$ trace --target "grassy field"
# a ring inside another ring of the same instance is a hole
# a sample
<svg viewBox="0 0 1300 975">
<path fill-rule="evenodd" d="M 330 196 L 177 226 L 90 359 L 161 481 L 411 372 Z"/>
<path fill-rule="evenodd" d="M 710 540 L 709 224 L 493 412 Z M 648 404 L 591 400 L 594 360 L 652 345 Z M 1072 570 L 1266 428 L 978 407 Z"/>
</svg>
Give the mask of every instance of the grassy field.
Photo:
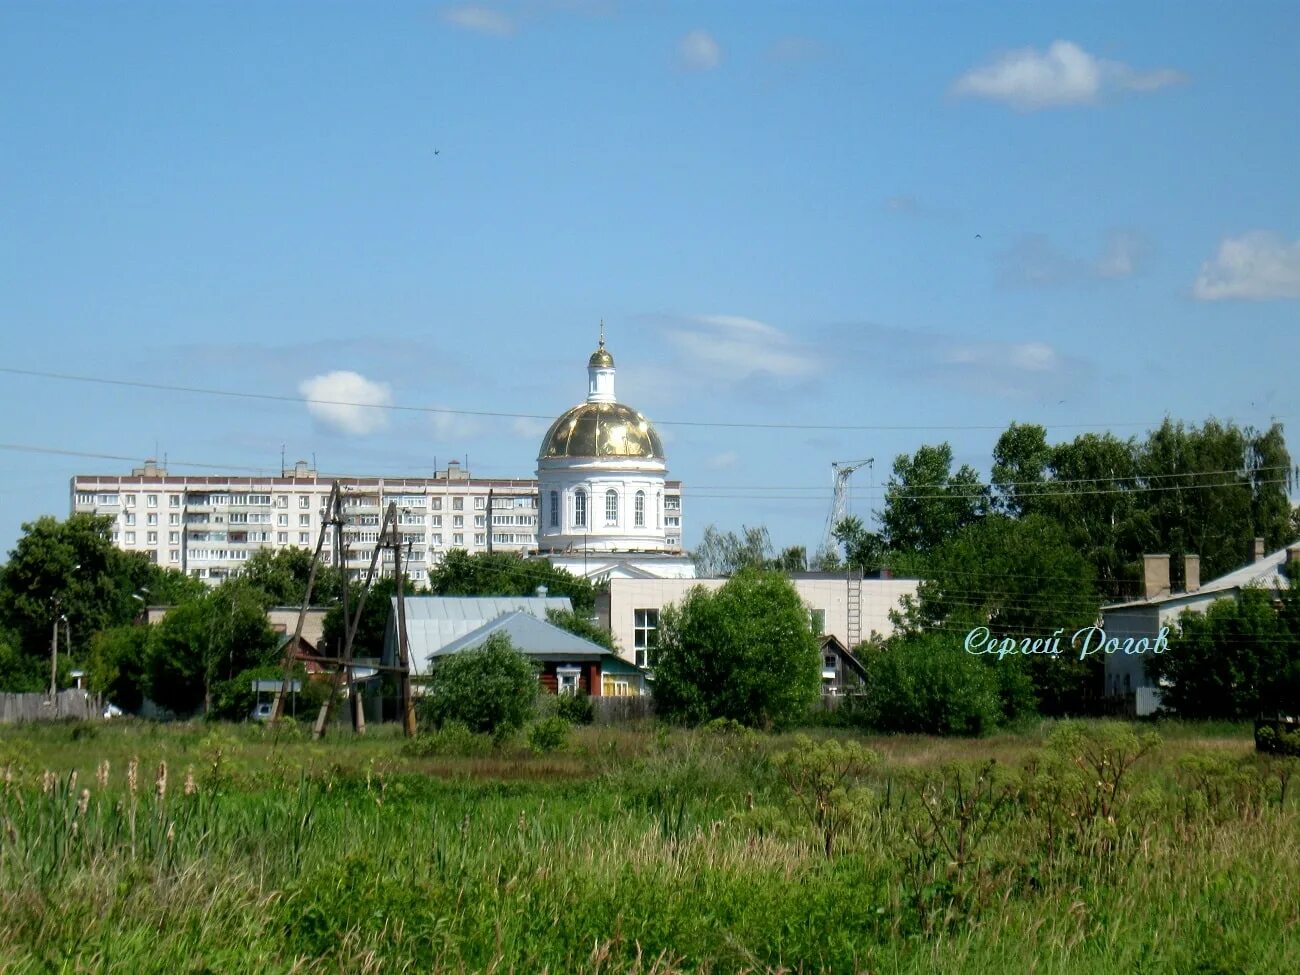
<svg viewBox="0 0 1300 975">
<path fill-rule="evenodd" d="M 757 735 L 736 730 L 579 729 L 564 749 L 546 754 L 447 735 L 410 744 L 383 732 L 310 742 L 296 730 L 124 723 L 8 728 L 0 741 L 0 972 L 804 972 L 1273 973 L 1300 969 L 1300 780 L 1295 761 L 1258 760 L 1247 728 L 1164 725 L 1157 745 L 1122 725 L 1036 726 L 980 740 Z"/>
</svg>

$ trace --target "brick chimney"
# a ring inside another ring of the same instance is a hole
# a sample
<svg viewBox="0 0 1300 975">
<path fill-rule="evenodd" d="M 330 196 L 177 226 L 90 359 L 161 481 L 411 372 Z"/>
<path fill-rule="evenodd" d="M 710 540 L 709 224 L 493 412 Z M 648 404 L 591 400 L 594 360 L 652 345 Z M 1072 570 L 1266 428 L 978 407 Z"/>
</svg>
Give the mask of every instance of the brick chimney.
<svg viewBox="0 0 1300 975">
<path fill-rule="evenodd" d="M 1151 599 L 1169 595 L 1171 591 L 1170 582 L 1170 556 L 1166 554 L 1143 555 L 1143 594 L 1145 598 Z"/>
<path fill-rule="evenodd" d="M 1191 593 L 1197 591 L 1200 587 L 1200 555 L 1184 555 L 1184 592 Z"/>
<path fill-rule="evenodd" d="M 1265 555 L 1265 539 L 1261 537 L 1257 537 L 1253 539 L 1251 550 L 1251 554 L 1250 563 L 1258 562 L 1263 559 Z"/>
</svg>

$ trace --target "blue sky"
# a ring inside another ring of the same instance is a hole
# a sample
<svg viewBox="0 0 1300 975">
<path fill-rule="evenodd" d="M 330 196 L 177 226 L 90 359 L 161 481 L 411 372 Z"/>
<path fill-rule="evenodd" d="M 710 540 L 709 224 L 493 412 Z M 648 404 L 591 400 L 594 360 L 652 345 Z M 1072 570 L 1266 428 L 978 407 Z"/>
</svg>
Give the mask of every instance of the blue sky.
<svg viewBox="0 0 1300 975">
<path fill-rule="evenodd" d="M 1092 428 L 1137 435 L 1166 415 L 1199 423 L 1210 415 L 1258 426 L 1300 414 L 1293 372 L 1300 339 L 1300 4 L 641 3 L 583 0 L 453 3 L 38 3 L 0 5 L 0 367 L 129 381 L 551 417 L 581 399 L 598 320 L 605 319 L 622 398 L 661 423 L 672 474 L 686 483 L 688 545 L 713 521 L 726 529 L 766 523 L 776 543 L 817 545 L 829 504 L 830 461 L 875 456 L 875 474 L 855 476 L 854 509 L 868 515 L 894 454 L 944 440 L 985 473 L 996 432 L 1012 420 L 1044 423 L 1058 440 Z M 141 458 L 165 452 L 174 473 L 203 472 L 182 462 L 277 470 L 283 449 L 336 473 L 423 474 L 459 455 L 481 476 L 531 476 L 544 420 L 336 409 L 0 374 L 5 444 Z M 0 449 L 0 549 L 10 549 L 24 520 L 66 512 L 72 473 L 126 473 L 132 463 Z M 679 424 L 801 424 L 804 430 Z"/>
</svg>

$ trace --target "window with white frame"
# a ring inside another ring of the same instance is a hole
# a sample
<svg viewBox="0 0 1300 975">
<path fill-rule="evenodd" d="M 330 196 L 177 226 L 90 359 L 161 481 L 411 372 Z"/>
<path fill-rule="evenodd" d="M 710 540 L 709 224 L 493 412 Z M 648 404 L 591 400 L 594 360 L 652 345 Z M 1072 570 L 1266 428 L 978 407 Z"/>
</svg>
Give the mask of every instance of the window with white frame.
<svg viewBox="0 0 1300 975">
<path fill-rule="evenodd" d="M 637 491 L 634 498 L 634 527 L 641 528 L 645 528 L 645 495 L 644 491 Z"/>
<path fill-rule="evenodd" d="M 288 544 L 289 532 L 277 532 L 277 543 L 283 545 Z"/>
<path fill-rule="evenodd" d="M 550 503 L 550 528 L 558 528 L 560 524 L 560 515 L 559 492 L 552 490 L 549 495 Z"/>
<path fill-rule="evenodd" d="M 606 490 L 605 501 L 605 515 L 607 525 L 617 525 L 619 513 L 619 504 L 617 491 L 613 489 Z"/>
<path fill-rule="evenodd" d="M 456 511 L 460 511 L 464 510 L 464 497 L 458 497 L 452 497 L 452 510 Z"/>
<path fill-rule="evenodd" d="M 158 494 L 149 494 L 147 497 L 147 506 L 151 508 L 156 508 L 158 505 Z"/>
<path fill-rule="evenodd" d="M 301 514 L 299 517 L 299 527 L 308 527 L 310 524 L 310 514 Z"/>
<path fill-rule="evenodd" d="M 125 544 L 130 545 L 135 544 L 136 538 L 136 533 L 133 531 L 127 531 L 124 538 Z"/>
<path fill-rule="evenodd" d="M 453 546 L 458 546 L 463 547 L 464 543 L 464 537 L 463 533 L 453 533 L 452 538 L 452 542 Z"/>
<path fill-rule="evenodd" d="M 298 500 L 300 509 L 310 509 L 312 505 L 312 499 L 310 495 L 304 495 L 299 496 Z"/>
<path fill-rule="evenodd" d="M 147 514 L 147 525 L 158 525 L 158 516 L 156 512 L 151 512 Z"/>
<path fill-rule="evenodd" d="M 634 609 L 634 641 L 635 661 L 638 667 L 651 667 L 652 650 L 659 644 L 659 623 L 660 611 L 656 608 Z"/>
<path fill-rule="evenodd" d="M 134 512 L 126 512 L 124 518 L 126 525 L 133 526 L 136 522 L 136 517 Z"/>
<path fill-rule="evenodd" d="M 477 510 L 482 510 L 486 508 L 486 498 L 482 496 L 476 496 L 474 499 L 474 508 Z"/>
<path fill-rule="evenodd" d="M 577 696 L 580 684 L 581 667 L 569 665 L 559 665 L 556 670 L 557 694 L 562 695 Z"/>
<path fill-rule="evenodd" d="M 168 499 L 169 507 L 174 508 L 180 507 L 180 496 L 176 494 L 171 494 Z"/>
<path fill-rule="evenodd" d="M 157 531 L 148 531 L 147 534 L 147 544 L 156 544 L 158 540 L 158 535 Z"/>
<path fill-rule="evenodd" d="M 580 488 L 575 491 L 574 497 L 575 503 L 575 508 L 574 523 L 575 527 L 584 528 L 587 526 L 587 496 L 585 490 Z"/>
</svg>

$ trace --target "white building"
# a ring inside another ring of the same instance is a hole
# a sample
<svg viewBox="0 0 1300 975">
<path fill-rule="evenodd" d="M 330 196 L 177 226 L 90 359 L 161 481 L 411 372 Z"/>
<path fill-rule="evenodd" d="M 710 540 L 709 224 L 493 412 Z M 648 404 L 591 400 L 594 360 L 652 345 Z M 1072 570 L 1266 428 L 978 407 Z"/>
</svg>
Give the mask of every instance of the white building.
<svg viewBox="0 0 1300 975">
<path fill-rule="evenodd" d="M 277 476 L 222 475 L 176 476 L 152 462 L 125 475 L 78 475 L 71 479 L 70 510 L 112 516 L 114 543 L 124 550 L 141 552 L 159 565 L 175 568 L 215 584 L 238 571 L 244 561 L 259 548 L 281 549 L 295 547 L 314 549 L 320 532 L 322 511 L 333 482 L 301 462 Z M 504 479 L 474 478 L 454 461 L 431 477 L 388 478 L 347 476 L 338 478 L 345 494 L 345 558 L 352 575 L 363 576 L 373 552 L 385 508 L 391 500 L 398 503 L 400 528 L 409 547 L 404 557 L 411 578 L 421 582 L 451 549 L 529 553 L 537 551 L 537 482 L 530 478 Z M 681 484 L 665 482 L 666 503 L 681 511 Z M 331 533 L 326 533 L 326 552 L 331 553 Z"/>
<path fill-rule="evenodd" d="M 801 573 L 790 579 L 807 607 L 816 633 L 835 636 L 849 650 L 875 634 L 885 638 L 895 632 L 889 613 L 901 609 L 904 596 L 915 596 L 919 582 L 914 579 L 864 579 L 852 574 Z M 638 666 L 653 668 L 653 648 L 657 646 L 660 615 L 665 606 L 679 603 L 695 585 L 714 591 L 726 583 L 727 579 L 654 579 L 613 577 L 607 594 L 597 596 L 597 614 L 614 637 L 617 653 Z"/>
<path fill-rule="evenodd" d="M 695 567 L 681 547 L 681 495 L 666 479 L 667 465 L 661 438 L 643 414 L 616 400 L 614 359 L 605 346 L 602 326 L 599 348 L 589 357 L 587 398 L 561 415 L 548 430 L 539 449 L 537 472 L 540 505 L 539 550 L 556 566 L 586 577 L 691 578 Z"/>
<path fill-rule="evenodd" d="M 645 417 L 614 399 L 614 361 L 604 346 L 603 327 L 600 347 L 590 358 L 587 400 L 564 413 L 547 432 L 537 463 L 538 479 L 476 479 L 454 461 L 430 477 L 321 477 L 303 461 L 275 476 L 225 475 L 176 476 L 151 460 L 128 475 L 77 475 L 71 481 L 71 511 L 113 516 L 113 542 L 124 550 L 141 552 L 156 563 L 216 583 L 236 573 L 247 558 L 258 549 L 315 548 L 332 483 L 338 479 L 345 496 L 344 561 L 353 577 L 364 576 L 378 539 L 384 512 L 390 502 L 397 502 L 408 576 L 422 582 L 448 551 L 542 553 L 555 565 L 582 576 L 690 577 L 694 566 L 682 548 L 682 485 L 668 479 L 662 441 Z M 325 551 L 332 559 L 331 533 L 326 534 Z"/>
<path fill-rule="evenodd" d="M 1180 615 L 1186 612 L 1204 612 L 1216 601 L 1227 598 L 1237 598 L 1243 589 L 1253 587 L 1273 591 L 1288 588 L 1300 565 L 1300 543 L 1266 555 L 1262 537 L 1252 542 L 1249 562 L 1244 566 L 1204 584 L 1200 583 L 1199 556 L 1186 556 L 1184 566 L 1184 592 L 1173 592 L 1170 583 L 1170 557 L 1166 555 L 1144 555 L 1143 598 L 1102 606 L 1102 626 L 1108 639 L 1155 641 L 1163 628 L 1175 633 Z M 1160 689 L 1145 669 L 1151 654 L 1115 652 L 1104 656 L 1105 694 L 1110 697 L 1131 697 L 1138 717 L 1154 713 L 1160 707 Z"/>
</svg>

